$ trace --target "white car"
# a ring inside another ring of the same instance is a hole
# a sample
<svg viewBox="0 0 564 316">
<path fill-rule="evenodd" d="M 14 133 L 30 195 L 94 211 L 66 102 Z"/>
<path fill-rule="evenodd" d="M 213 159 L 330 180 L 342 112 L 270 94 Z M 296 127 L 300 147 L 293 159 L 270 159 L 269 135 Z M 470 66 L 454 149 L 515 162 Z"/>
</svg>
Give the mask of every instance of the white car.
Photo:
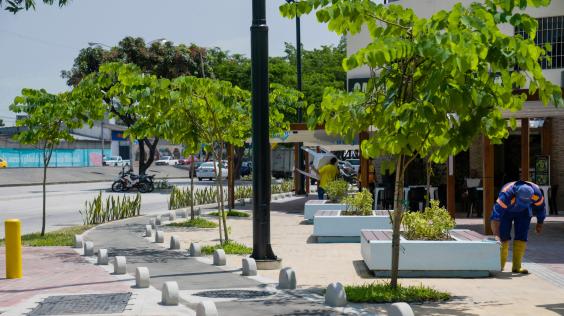
<svg viewBox="0 0 564 316">
<path fill-rule="evenodd" d="M 200 182 L 203 179 L 207 179 L 212 180 L 216 178 L 216 169 L 218 173 L 219 171 L 219 165 L 215 162 L 203 162 L 196 170 L 196 176 Z M 223 163 L 222 166 L 221 173 L 221 177 L 222 179 L 226 179 L 228 174 L 228 171 L 227 164 Z"/>
<path fill-rule="evenodd" d="M 103 165 L 106 166 L 129 166 L 130 164 L 130 160 L 123 160 L 121 156 L 104 156 L 103 161 Z"/>
<path fill-rule="evenodd" d="M 360 159 L 347 159 L 346 162 L 349 162 L 352 166 L 354 169 L 356 174 L 360 173 L 359 172 L 360 164 Z"/>
<path fill-rule="evenodd" d="M 179 160 L 175 159 L 174 160 L 172 156 L 162 156 L 161 159 L 158 160 L 154 163 L 157 165 L 168 165 L 172 166 L 177 165 L 179 164 Z"/>
</svg>

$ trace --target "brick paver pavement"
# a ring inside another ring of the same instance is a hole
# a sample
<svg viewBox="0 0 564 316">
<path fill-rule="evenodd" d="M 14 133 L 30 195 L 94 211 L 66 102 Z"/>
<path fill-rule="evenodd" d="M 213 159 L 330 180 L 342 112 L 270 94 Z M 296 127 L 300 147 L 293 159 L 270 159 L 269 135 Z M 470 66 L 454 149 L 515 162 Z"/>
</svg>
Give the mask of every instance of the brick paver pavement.
<svg viewBox="0 0 564 316">
<path fill-rule="evenodd" d="M 59 293 L 125 293 L 131 290 L 129 286 L 106 272 L 102 268 L 89 263 L 74 251 L 67 247 L 23 247 L 23 267 L 24 277 L 20 279 L 5 279 L 5 248 L 1 247 L 0 252 L 0 304 L 0 310 L 15 305 L 39 294 Z"/>
</svg>

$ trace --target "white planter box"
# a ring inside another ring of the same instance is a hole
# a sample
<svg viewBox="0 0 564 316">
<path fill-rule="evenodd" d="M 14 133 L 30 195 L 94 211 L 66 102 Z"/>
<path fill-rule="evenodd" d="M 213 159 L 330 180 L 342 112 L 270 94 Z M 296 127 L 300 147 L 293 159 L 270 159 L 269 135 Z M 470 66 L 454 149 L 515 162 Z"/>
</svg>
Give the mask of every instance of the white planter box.
<svg viewBox="0 0 564 316">
<path fill-rule="evenodd" d="M 399 274 L 403 277 L 488 277 L 491 272 L 500 271 L 500 243 L 470 230 L 451 230 L 451 236 L 456 240 L 440 241 L 406 240 L 402 237 L 400 243 Z M 391 267 L 391 242 L 392 230 L 363 230 L 361 236 L 361 250 L 364 261 L 370 270 L 378 277 L 389 277 Z"/>
<path fill-rule="evenodd" d="M 305 203 L 304 209 L 304 219 L 309 221 L 313 220 L 315 214 L 320 210 L 346 210 L 346 204 L 335 203 L 331 203 L 327 200 L 310 200 Z"/>
<path fill-rule="evenodd" d="M 373 211 L 373 216 L 342 216 L 340 210 L 320 210 L 314 217 L 314 231 L 313 235 L 317 237 L 317 242 L 360 242 L 361 229 L 392 229 L 388 211 Z"/>
</svg>

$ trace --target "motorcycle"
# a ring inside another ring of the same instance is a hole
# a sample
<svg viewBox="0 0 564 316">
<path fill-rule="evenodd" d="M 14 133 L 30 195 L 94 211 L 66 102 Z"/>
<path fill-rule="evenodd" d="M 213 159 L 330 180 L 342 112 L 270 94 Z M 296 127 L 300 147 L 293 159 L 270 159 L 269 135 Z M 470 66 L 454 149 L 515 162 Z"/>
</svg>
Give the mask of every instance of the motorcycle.
<svg viewBox="0 0 564 316">
<path fill-rule="evenodd" d="M 154 175 L 141 175 L 139 176 L 134 173 L 132 169 L 126 171 L 123 167 L 118 176 L 113 183 L 111 188 L 113 192 L 124 192 L 128 191 L 132 188 L 137 188 L 140 193 L 145 193 L 154 191 L 154 185 L 153 181 Z"/>
</svg>

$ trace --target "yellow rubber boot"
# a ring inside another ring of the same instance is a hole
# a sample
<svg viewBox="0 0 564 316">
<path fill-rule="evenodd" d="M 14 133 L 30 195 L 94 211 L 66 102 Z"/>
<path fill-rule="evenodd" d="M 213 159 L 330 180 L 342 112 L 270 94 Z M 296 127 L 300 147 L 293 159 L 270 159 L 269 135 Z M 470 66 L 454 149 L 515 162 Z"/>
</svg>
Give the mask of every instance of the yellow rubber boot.
<svg viewBox="0 0 564 316">
<path fill-rule="evenodd" d="M 524 256 L 526 247 L 526 242 L 524 241 L 515 240 L 513 244 L 513 251 L 512 272 L 516 273 L 527 274 L 529 274 L 527 270 L 521 267 L 522 263 L 522 260 Z"/>
<path fill-rule="evenodd" d="M 500 259 L 501 267 L 501 271 L 503 271 L 507 260 L 509 249 L 509 241 L 503 241 L 501 242 Z"/>
</svg>

